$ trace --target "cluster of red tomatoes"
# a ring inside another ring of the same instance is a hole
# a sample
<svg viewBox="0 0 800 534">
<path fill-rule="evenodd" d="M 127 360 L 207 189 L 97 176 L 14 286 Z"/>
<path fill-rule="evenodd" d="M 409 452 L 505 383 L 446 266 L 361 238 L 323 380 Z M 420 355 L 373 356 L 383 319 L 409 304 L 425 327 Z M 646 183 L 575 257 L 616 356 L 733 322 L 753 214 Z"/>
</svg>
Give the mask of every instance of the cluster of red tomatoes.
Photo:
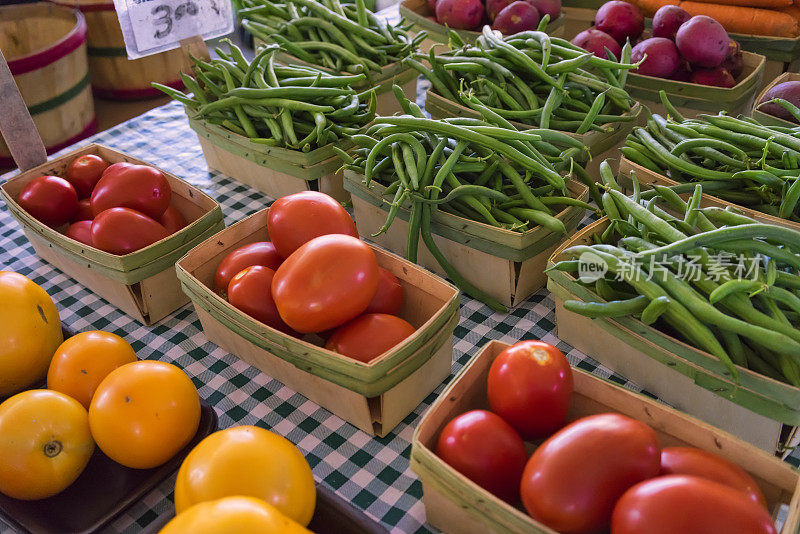
<svg viewBox="0 0 800 534">
<path fill-rule="evenodd" d="M 378 265 L 376 255 L 369 246 L 359 239 L 355 224 L 344 208 L 330 196 L 317 192 L 307 191 L 279 198 L 269 209 L 267 230 L 270 241 L 255 242 L 233 250 L 220 262 L 215 277 L 215 290 L 227 298 L 232 305 L 260 322 L 295 337 L 314 333 L 327 340 L 325 348 L 366 363 L 390 349 L 414 333 L 415 327 L 397 315 L 403 305 L 404 289 L 395 275 Z"/>
<path fill-rule="evenodd" d="M 714 454 L 691 447 L 661 447 L 654 429 L 642 422 L 614 412 L 588 416 L 566 424 L 573 390 L 572 371 L 564 355 L 557 348 L 539 341 L 523 341 L 503 351 L 494 361 L 488 374 L 487 397 L 492 411 L 474 410 L 457 416 L 444 427 L 437 443 L 436 454 L 459 472 L 488 491 L 511 504 L 521 503 L 532 518 L 561 533 L 580 534 L 609 530 L 613 534 L 696 534 L 714 532 L 730 534 L 775 534 L 775 528 L 757 483 L 740 467 Z M 528 458 L 524 441 L 535 441 L 546 438 Z"/>
<path fill-rule="evenodd" d="M 65 177 L 41 176 L 30 181 L 19 194 L 18 203 L 32 216 L 50 227 L 57 228 L 70 224 L 64 231 L 65 235 L 82 243 L 113 254 L 122 255 L 133 252 L 163 239 L 186 226 L 186 221 L 182 213 L 171 203 L 172 193 L 168 180 L 161 171 L 146 165 L 137 165 L 125 162 L 110 164 L 98 155 L 88 154 L 77 158 L 66 168 Z"/>
</svg>

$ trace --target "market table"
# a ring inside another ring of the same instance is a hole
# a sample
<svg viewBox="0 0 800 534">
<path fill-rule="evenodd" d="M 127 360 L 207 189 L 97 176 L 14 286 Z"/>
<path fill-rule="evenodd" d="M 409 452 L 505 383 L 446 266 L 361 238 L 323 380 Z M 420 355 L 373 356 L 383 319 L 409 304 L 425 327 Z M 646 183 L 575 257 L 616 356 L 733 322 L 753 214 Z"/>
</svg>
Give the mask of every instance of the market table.
<svg viewBox="0 0 800 534">
<path fill-rule="evenodd" d="M 131 343 L 140 358 L 163 360 L 177 364 L 193 379 L 201 397 L 215 407 L 221 428 L 242 424 L 257 424 L 288 438 L 303 451 L 317 480 L 394 532 L 432 532 L 425 522 L 421 485 L 408 465 L 412 433 L 422 413 L 444 388 L 440 386 L 386 438 L 375 439 L 206 340 L 193 307 L 187 305 L 153 327 L 144 327 L 39 258 L 4 205 L 0 210 L 0 268 L 25 274 L 51 294 L 64 324 L 78 331 L 98 329 L 117 333 Z M 195 134 L 189 127 L 181 105 L 172 102 L 84 141 L 106 144 L 146 160 L 180 176 L 220 201 L 227 226 L 267 206 L 272 201 L 262 193 L 208 169 Z M 638 391 L 635 385 L 605 369 L 555 337 L 554 302 L 544 288 L 508 314 L 496 313 L 473 299 L 462 296 L 461 319 L 455 331 L 452 370 L 454 374 L 491 338 L 511 343 L 524 338 L 538 338 L 560 347 L 572 364 Z M 116 532 L 137 532 L 173 511 L 174 475 L 115 520 L 107 529 Z"/>
</svg>

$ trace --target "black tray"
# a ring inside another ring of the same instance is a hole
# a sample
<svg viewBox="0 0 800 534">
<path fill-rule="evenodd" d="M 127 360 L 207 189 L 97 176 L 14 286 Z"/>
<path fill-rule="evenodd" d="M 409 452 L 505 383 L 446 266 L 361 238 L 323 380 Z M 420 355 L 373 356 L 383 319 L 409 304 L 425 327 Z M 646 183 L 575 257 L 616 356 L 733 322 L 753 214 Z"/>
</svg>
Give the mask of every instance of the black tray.
<svg viewBox="0 0 800 534">
<path fill-rule="evenodd" d="M 0 494 L 0 518 L 19 531 L 40 534 L 83 534 L 97 531 L 133 504 L 140 500 L 178 469 L 181 463 L 197 443 L 217 429 L 218 419 L 214 409 L 201 398 L 201 417 L 197 433 L 188 445 L 166 463 L 154 469 L 135 469 L 127 468 L 111 460 L 96 448 L 86 468 L 74 483 L 62 492 L 50 498 L 33 501 L 18 500 Z"/>
</svg>

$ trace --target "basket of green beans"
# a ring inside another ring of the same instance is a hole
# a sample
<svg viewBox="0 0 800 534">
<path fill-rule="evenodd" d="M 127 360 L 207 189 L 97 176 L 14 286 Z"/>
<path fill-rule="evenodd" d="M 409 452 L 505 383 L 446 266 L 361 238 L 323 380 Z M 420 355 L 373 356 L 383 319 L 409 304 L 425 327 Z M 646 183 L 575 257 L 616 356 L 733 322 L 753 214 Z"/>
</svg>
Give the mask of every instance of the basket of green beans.
<svg viewBox="0 0 800 534">
<path fill-rule="evenodd" d="M 583 173 L 583 169 L 572 160 L 586 149 L 573 138 L 553 130 L 518 131 L 503 119 L 488 112 L 485 119 L 457 118 L 431 121 L 395 87 L 404 115 L 378 118 L 363 134 L 352 136 L 357 148 L 345 157 L 345 188 L 351 192 L 358 231 L 383 246 L 450 278 L 462 291 L 500 311 L 517 304 L 543 285 L 545 278 L 542 273 L 549 253 L 574 229 L 588 208 L 588 187 L 564 177 L 561 172 Z"/>
<path fill-rule="evenodd" d="M 392 84 L 401 85 L 410 97 L 416 94 L 416 72 L 400 62 L 415 51 L 426 36 L 423 32 L 411 38 L 405 26 L 387 24 L 366 8 L 363 0 L 357 0 L 353 3 L 342 3 L 338 0 L 243 0 L 244 8 L 238 12 L 244 28 L 253 34 L 257 46 L 261 43 L 275 43 L 281 46 L 279 58 L 282 62 L 314 66 L 333 74 L 363 74 L 366 78 L 353 86 L 359 91 L 374 87 L 379 96 L 378 111 L 380 115 L 389 115 L 400 110 L 389 107 L 396 102 L 390 95 Z"/>
<path fill-rule="evenodd" d="M 662 93 L 663 102 L 668 110 L 668 117 L 653 113 L 644 127 L 635 127 L 620 150 L 624 157 L 619 165 L 623 176 L 630 170 L 635 170 L 642 181 L 664 185 L 684 184 L 681 189 L 684 194 L 692 191 L 694 182 L 702 184 L 704 193 L 714 198 L 719 206 L 735 205 L 750 216 L 775 224 L 800 229 L 800 137 L 800 127 L 766 126 L 749 117 L 736 117 L 721 113 L 714 115 L 701 114 L 691 119 L 684 118 Z M 621 185 L 629 187 L 629 182 L 621 177 Z"/>
<path fill-rule="evenodd" d="M 607 165 L 603 166 L 602 204 L 606 217 L 582 230 L 555 252 L 548 264 L 548 287 L 555 297 L 559 337 L 613 369 L 618 369 L 660 398 L 737 434 L 748 421 L 761 420 L 800 425 L 800 299 L 800 231 L 762 223 L 733 210 L 702 204 L 702 186 L 698 183 L 688 201 L 670 187 L 656 185 L 654 189 L 641 191 L 634 176 L 632 196 L 624 195 Z M 669 368 L 689 377 L 695 383 L 688 389 L 670 380 Z M 720 404 L 718 400 L 709 401 L 709 391 L 733 402 Z M 746 408 L 748 415 L 739 414 L 740 407 Z"/>
<path fill-rule="evenodd" d="M 347 200 L 348 196 L 341 186 L 340 159 L 334 149 L 352 148 L 351 136 L 360 132 L 376 115 L 376 97 L 373 89 L 358 94 L 350 85 L 364 80 L 364 74 L 334 75 L 313 67 L 293 65 L 278 65 L 275 60 L 279 45 L 262 47 L 252 61 L 248 62 L 236 46 L 231 44 L 229 53 L 217 48 L 218 58 L 207 61 L 194 58 L 194 77 L 181 75 L 190 95 L 159 84 L 152 84 L 185 105 L 190 125 L 197 134 L 209 167 L 254 187 L 275 198 L 303 190 L 322 190 L 340 200 Z"/>
</svg>

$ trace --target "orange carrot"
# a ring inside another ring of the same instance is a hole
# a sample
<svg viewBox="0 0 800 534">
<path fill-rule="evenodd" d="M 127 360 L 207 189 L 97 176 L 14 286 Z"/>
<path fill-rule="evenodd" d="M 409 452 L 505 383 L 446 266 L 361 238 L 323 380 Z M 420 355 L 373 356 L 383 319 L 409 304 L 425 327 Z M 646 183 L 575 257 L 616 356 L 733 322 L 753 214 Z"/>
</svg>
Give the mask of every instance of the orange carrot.
<svg viewBox="0 0 800 534">
<path fill-rule="evenodd" d="M 636 0 L 634 3 L 639 9 L 645 17 L 652 17 L 658 9 L 666 5 L 679 5 L 681 0 Z"/>
<path fill-rule="evenodd" d="M 794 5 L 782 8 L 778 11 L 791 15 L 794 19 L 800 23 L 800 6 Z"/>
<path fill-rule="evenodd" d="M 697 2 L 708 3 L 712 3 L 729 6 L 737 6 L 768 9 L 776 9 L 791 6 L 794 0 L 693 0 Z"/>
<path fill-rule="evenodd" d="M 704 15 L 714 18 L 729 32 L 735 33 L 782 37 L 797 37 L 800 32 L 800 24 L 790 15 L 779 11 L 690 1 L 685 1 L 680 4 L 683 9 L 693 16 Z"/>
</svg>

